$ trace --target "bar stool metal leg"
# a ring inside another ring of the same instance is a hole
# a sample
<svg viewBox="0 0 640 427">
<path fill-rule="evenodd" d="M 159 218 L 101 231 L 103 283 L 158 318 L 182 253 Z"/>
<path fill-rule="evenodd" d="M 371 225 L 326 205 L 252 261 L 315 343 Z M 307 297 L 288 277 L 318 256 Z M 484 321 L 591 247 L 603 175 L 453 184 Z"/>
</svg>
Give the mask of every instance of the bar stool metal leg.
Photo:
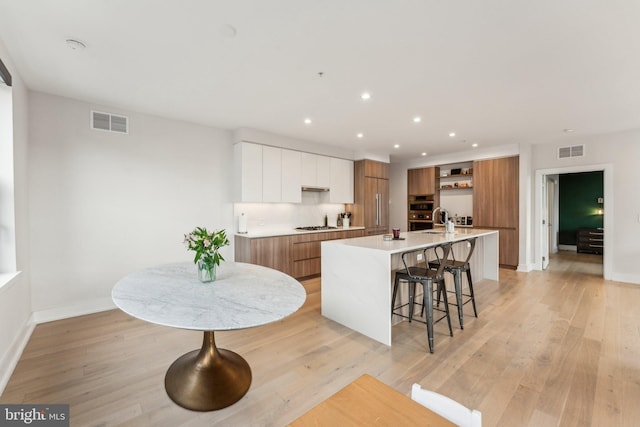
<svg viewBox="0 0 640 427">
<path fill-rule="evenodd" d="M 445 311 L 449 329 L 450 331 L 450 336 L 453 336 L 453 332 L 450 315 L 449 310 L 448 299 L 446 289 L 444 288 L 445 284 L 443 280 L 442 282 L 438 283 L 438 287 L 439 291 L 442 291 L 443 295 L 443 299 L 445 306 Z"/>
<path fill-rule="evenodd" d="M 392 295 L 391 312 L 391 318 L 393 319 L 394 312 L 396 299 L 399 283 L 399 277 L 396 273 L 394 281 L 394 286 Z"/>
<path fill-rule="evenodd" d="M 433 313 L 433 286 L 431 281 L 422 281 L 423 287 L 423 304 L 426 308 L 426 316 L 427 330 L 429 349 L 432 354 L 434 351 L 434 346 Z"/>
<path fill-rule="evenodd" d="M 469 292 L 471 299 L 472 305 L 474 312 L 475 317 L 477 318 L 478 316 L 476 308 L 475 298 L 472 281 L 471 272 L 469 268 L 467 268 L 466 273 L 468 281 L 469 291 L 471 292 Z"/>
<path fill-rule="evenodd" d="M 463 307 L 462 290 L 461 275 L 461 271 L 458 267 L 453 270 L 455 292 L 456 298 L 458 315 L 459 319 L 460 328 L 464 330 L 463 319 Z"/>
<path fill-rule="evenodd" d="M 411 322 L 413 317 L 414 311 L 415 300 L 416 288 L 416 282 L 410 281 L 409 282 L 409 322 Z"/>
</svg>

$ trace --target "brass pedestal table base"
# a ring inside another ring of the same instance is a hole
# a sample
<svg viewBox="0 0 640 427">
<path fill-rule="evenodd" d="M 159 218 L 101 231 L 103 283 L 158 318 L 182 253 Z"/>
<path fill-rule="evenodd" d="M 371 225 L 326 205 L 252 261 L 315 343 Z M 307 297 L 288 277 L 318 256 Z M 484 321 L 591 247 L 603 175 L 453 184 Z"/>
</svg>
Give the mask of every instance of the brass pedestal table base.
<svg viewBox="0 0 640 427">
<path fill-rule="evenodd" d="M 213 331 L 205 331 L 203 341 L 202 348 L 185 354 L 179 358 L 169 367 L 165 379 L 165 388 L 170 398 L 177 404 L 187 409 L 198 411 L 210 411 L 225 408 L 239 401 L 246 393 L 250 386 L 252 378 L 251 370 L 248 363 L 241 356 L 234 352 L 216 347 Z"/>
</svg>

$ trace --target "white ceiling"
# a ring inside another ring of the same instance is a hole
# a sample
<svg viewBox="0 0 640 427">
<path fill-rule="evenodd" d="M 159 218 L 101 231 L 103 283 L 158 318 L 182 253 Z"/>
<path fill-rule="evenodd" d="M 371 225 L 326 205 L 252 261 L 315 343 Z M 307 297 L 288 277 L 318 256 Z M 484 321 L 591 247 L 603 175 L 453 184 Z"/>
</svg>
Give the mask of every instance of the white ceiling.
<svg viewBox="0 0 640 427">
<path fill-rule="evenodd" d="M 431 155 L 470 149 L 473 142 L 482 147 L 526 142 L 533 143 L 640 128 L 640 0 L 255 0 L 0 0 L 0 36 L 29 88 L 91 102 L 229 129 L 247 127 L 355 150 L 391 155 L 392 162 L 415 158 L 425 151 Z M 88 46 L 83 50 L 71 50 L 64 40 L 76 37 Z M 373 96 L 367 103 L 359 98 L 365 89 Z M 422 123 L 412 123 L 415 115 L 422 116 Z M 303 123 L 305 116 L 314 120 L 310 126 Z M 562 133 L 565 128 L 576 129 L 572 134 Z"/>
</svg>

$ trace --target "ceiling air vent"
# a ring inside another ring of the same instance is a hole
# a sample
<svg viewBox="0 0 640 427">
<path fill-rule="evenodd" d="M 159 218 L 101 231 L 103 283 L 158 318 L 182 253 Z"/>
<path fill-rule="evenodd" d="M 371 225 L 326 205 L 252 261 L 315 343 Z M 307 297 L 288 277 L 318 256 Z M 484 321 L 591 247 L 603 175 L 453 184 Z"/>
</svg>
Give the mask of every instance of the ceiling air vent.
<svg viewBox="0 0 640 427">
<path fill-rule="evenodd" d="M 91 111 L 91 128 L 93 129 L 121 133 L 128 134 L 128 117 L 116 115 L 113 114 L 95 111 Z"/>
<path fill-rule="evenodd" d="M 584 145 L 575 145 L 577 146 L 558 147 L 558 158 L 560 159 L 564 158 L 577 157 L 584 157 Z"/>
</svg>

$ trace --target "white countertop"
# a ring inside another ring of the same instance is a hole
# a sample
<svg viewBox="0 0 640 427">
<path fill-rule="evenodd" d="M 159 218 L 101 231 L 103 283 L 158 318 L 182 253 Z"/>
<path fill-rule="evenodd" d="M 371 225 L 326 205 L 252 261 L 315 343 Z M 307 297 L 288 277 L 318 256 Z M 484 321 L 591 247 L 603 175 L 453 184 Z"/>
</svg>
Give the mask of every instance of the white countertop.
<svg viewBox="0 0 640 427">
<path fill-rule="evenodd" d="M 343 245 L 368 249 L 384 251 L 391 254 L 404 252 L 418 249 L 443 243 L 459 241 L 474 237 L 483 236 L 499 232 L 495 230 L 477 228 L 456 228 L 453 234 L 438 230 L 425 230 L 401 233 L 400 240 L 384 240 L 383 235 L 378 235 L 322 242 L 323 248 L 327 245 Z"/>
<path fill-rule="evenodd" d="M 112 299 L 119 308 L 131 316 L 160 325 L 193 330 L 209 331 L 216 330 L 234 330 L 262 325 L 279 320 L 296 311 L 306 300 L 306 291 L 300 283 L 288 275 L 272 269 L 256 265 L 223 261 L 218 268 L 215 282 L 203 283 L 198 280 L 196 266 L 192 263 L 168 264 L 150 268 L 129 274 L 116 283 L 112 291 Z"/>
<path fill-rule="evenodd" d="M 338 232 L 356 230 L 362 230 L 366 227 L 358 226 L 352 226 L 347 228 L 339 227 L 335 229 L 317 230 L 297 230 L 293 228 L 273 229 L 261 231 L 250 231 L 247 233 L 235 233 L 235 236 L 250 238 L 273 237 L 279 236 L 294 235 L 298 235 L 316 233 Z"/>
</svg>

